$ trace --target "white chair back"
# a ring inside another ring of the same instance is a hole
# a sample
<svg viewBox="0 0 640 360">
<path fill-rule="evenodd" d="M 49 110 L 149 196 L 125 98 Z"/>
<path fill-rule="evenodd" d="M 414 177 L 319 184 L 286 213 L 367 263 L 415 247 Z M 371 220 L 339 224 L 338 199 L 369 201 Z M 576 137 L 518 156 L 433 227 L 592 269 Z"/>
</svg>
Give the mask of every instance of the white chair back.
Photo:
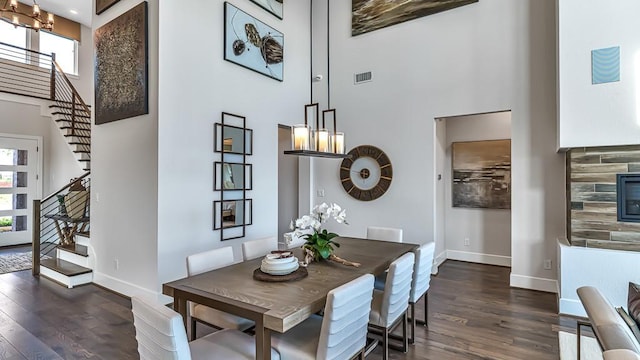
<svg viewBox="0 0 640 360">
<path fill-rule="evenodd" d="M 411 287 L 415 258 L 414 252 L 410 252 L 405 254 L 391 263 L 386 279 L 382 303 L 380 311 L 381 321 L 387 327 L 391 326 L 395 320 L 402 316 L 408 307 L 408 301 Z"/>
<path fill-rule="evenodd" d="M 188 276 L 192 276 L 196 275 L 230 265 L 234 262 L 233 251 L 232 246 L 228 246 L 191 255 L 187 257 L 187 266 Z"/>
<path fill-rule="evenodd" d="M 374 280 L 374 276 L 369 273 L 332 290 L 328 293 L 325 308 L 317 351 L 316 359 L 349 359 L 363 349 L 366 344 L 367 328 L 371 306 Z"/>
<path fill-rule="evenodd" d="M 430 286 L 431 274 L 435 250 L 435 241 L 422 245 L 416 250 L 415 255 L 416 256 L 415 260 L 414 271 L 410 294 L 409 301 L 411 303 L 415 303 L 426 293 Z"/>
<path fill-rule="evenodd" d="M 134 324 L 136 332 L 136 339 L 138 343 L 138 350 L 141 360 L 155 360 L 159 359 L 168 360 L 191 360 L 191 355 L 186 332 L 182 318 L 179 314 L 168 308 L 158 303 L 152 303 L 139 297 L 132 297 L 132 310 L 134 317 Z"/>
<path fill-rule="evenodd" d="M 402 229 L 382 227 L 369 226 L 367 229 L 367 239 L 374 240 L 378 240 L 394 242 L 403 243 L 403 231 Z"/>
<path fill-rule="evenodd" d="M 268 237 L 259 239 L 247 241 L 242 244 L 243 252 L 243 257 L 245 261 L 250 260 L 264 256 L 273 250 L 278 250 L 277 237 Z"/>
</svg>

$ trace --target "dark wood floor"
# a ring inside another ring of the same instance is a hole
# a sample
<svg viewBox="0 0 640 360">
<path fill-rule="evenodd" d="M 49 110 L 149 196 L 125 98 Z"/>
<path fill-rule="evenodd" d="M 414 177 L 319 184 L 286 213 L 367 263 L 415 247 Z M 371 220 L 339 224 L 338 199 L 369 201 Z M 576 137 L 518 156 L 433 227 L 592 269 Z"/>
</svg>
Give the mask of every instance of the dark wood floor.
<svg viewBox="0 0 640 360">
<path fill-rule="evenodd" d="M 452 261 L 448 261 L 440 267 L 440 273 L 433 278 L 429 296 L 430 312 L 428 329 L 418 328 L 416 344 L 405 355 L 391 350 L 391 359 L 559 359 L 557 329 L 572 330 L 575 326 L 575 319 L 557 316 L 555 294 L 508 288 L 510 269 L 506 268 Z M 47 280 L 32 277 L 29 271 L 0 275 L 0 359 L 138 359 L 129 300 L 92 285 L 84 286 L 69 290 Z M 381 359 L 379 347 L 367 359 Z M 423 306 L 422 301 L 418 306 L 420 318 Z"/>
</svg>

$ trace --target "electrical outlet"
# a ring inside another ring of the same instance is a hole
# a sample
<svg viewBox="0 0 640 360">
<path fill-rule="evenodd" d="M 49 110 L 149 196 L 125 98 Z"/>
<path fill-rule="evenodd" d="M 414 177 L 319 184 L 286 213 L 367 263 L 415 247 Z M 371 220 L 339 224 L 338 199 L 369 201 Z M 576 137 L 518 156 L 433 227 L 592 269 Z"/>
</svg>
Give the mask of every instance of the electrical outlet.
<svg viewBox="0 0 640 360">
<path fill-rule="evenodd" d="M 114 259 L 114 266 L 115 270 L 119 270 L 119 261 L 118 259 Z"/>
<path fill-rule="evenodd" d="M 552 266 L 552 260 L 550 259 L 546 259 L 544 262 L 544 269 L 547 270 L 551 270 Z"/>
<path fill-rule="evenodd" d="M 325 195 L 325 190 L 323 189 L 318 189 L 317 192 L 317 196 L 320 197 L 324 197 Z"/>
<path fill-rule="evenodd" d="M 470 246 L 470 240 L 469 238 L 465 238 L 464 241 L 464 246 Z"/>
</svg>

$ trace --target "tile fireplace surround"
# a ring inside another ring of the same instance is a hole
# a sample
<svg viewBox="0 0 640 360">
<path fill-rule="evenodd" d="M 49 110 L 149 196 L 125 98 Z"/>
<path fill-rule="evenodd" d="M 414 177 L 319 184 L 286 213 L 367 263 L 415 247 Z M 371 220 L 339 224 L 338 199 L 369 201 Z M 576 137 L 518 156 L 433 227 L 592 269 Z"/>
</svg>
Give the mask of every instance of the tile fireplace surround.
<svg viewBox="0 0 640 360">
<path fill-rule="evenodd" d="M 616 174 L 640 172 L 640 145 L 581 148 L 573 148 L 567 152 L 567 165 L 568 237 L 572 246 L 578 246 L 619 250 L 640 251 L 640 223 L 624 222 L 617 221 L 617 199 Z"/>
</svg>

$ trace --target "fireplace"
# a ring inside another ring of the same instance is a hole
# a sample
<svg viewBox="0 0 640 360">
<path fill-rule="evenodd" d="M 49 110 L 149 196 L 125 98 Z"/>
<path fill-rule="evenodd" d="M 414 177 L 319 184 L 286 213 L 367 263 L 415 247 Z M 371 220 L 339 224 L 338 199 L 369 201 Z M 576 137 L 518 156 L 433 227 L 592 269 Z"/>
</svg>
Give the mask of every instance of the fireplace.
<svg viewBox="0 0 640 360">
<path fill-rule="evenodd" d="M 625 173 L 621 174 L 617 174 L 617 220 L 623 222 L 640 222 L 640 173 Z"/>
</svg>

